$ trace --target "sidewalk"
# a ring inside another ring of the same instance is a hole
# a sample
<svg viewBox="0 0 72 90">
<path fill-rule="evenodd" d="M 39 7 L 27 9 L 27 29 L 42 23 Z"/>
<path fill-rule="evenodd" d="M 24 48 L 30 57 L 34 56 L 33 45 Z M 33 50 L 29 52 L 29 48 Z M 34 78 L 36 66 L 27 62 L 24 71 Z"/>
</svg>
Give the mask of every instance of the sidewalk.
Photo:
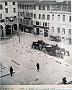
<svg viewBox="0 0 72 90">
<path fill-rule="evenodd" d="M 64 85 L 72 85 L 72 76 L 70 77 L 66 77 L 67 82 L 68 83 Z M 59 81 L 53 84 L 56 85 L 63 85 L 63 83 L 61 79 L 60 81 Z"/>
</svg>

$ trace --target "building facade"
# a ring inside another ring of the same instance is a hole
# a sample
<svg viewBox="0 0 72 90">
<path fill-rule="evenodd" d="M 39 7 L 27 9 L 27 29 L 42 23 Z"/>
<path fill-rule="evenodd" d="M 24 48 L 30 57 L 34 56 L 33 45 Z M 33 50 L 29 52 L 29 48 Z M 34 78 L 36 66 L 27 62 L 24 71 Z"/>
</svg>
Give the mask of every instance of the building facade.
<svg viewBox="0 0 72 90">
<path fill-rule="evenodd" d="M 4 24 L 5 20 L 5 16 L 4 11 L 5 13 L 4 9 L 3 5 L 4 7 L 4 3 L 2 1 L 0 4 L 0 36 L 5 36 L 5 22 Z"/>
<path fill-rule="evenodd" d="M 3 36 L 12 35 L 16 30 L 20 29 L 22 31 L 30 33 L 37 35 L 39 35 L 43 37 L 48 37 L 49 39 L 52 35 L 52 37 L 57 37 L 61 39 L 61 41 L 68 43 L 71 43 L 72 41 L 72 35 L 71 31 L 72 33 L 71 26 L 71 1 L 58 2 L 54 1 L 33 1 L 35 0 L 31 1 L 20 1 L 16 2 L 9 0 L 11 1 L 5 2 L 7 1 L 0 2 L 0 23 L 1 33 L 0 31 L 1 36 Z"/>
<path fill-rule="evenodd" d="M 18 6 L 17 2 L 8 1 L 10 2 L 2 1 L 4 2 L 0 2 L 0 6 L 1 4 L 0 9 L 0 11 L 1 15 L 0 13 L 1 18 L 0 16 L 1 22 L 0 20 L 1 31 L 0 32 L 2 37 L 7 37 L 5 36 L 12 35 L 13 34 L 16 29 L 17 31 L 18 21 Z"/>
<path fill-rule="evenodd" d="M 72 32 L 71 27 L 71 2 L 69 1 L 65 2 L 67 1 L 62 2 L 50 1 L 43 1 L 39 2 L 38 1 L 34 2 L 25 2 L 21 4 L 20 2 L 18 5 L 20 7 L 21 7 L 22 4 L 22 12 L 20 8 L 19 8 L 19 13 L 23 13 L 23 19 L 20 21 L 24 22 L 22 23 L 25 28 L 25 31 L 32 33 L 34 33 L 38 35 L 40 35 L 44 37 L 48 37 L 52 36 L 55 37 L 59 37 L 62 39 L 60 40 L 67 43 L 71 43 L 71 30 Z"/>
</svg>

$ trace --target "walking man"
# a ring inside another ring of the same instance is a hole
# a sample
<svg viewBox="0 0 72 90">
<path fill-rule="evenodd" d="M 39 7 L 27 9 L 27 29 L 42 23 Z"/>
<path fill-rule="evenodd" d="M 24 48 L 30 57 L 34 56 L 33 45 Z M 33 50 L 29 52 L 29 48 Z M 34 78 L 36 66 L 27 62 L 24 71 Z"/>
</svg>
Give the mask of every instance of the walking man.
<svg viewBox="0 0 72 90">
<path fill-rule="evenodd" d="M 62 80 L 64 85 L 65 83 L 66 85 L 67 80 L 66 82 L 66 78 L 65 76 Z"/>
<path fill-rule="evenodd" d="M 13 69 L 11 65 L 10 70 L 10 74 L 12 77 L 13 71 Z"/>
<path fill-rule="evenodd" d="M 37 67 L 38 73 L 39 71 L 40 66 L 39 63 L 36 64 Z"/>
</svg>

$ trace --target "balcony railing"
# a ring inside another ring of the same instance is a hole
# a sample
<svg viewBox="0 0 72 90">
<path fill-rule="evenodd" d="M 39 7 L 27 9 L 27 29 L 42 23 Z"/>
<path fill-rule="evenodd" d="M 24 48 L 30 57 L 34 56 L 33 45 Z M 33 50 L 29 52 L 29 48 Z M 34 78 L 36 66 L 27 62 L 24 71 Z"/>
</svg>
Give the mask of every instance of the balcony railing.
<svg viewBox="0 0 72 90">
<path fill-rule="evenodd" d="M 24 19 L 31 19 L 31 17 L 25 16 Z"/>
<path fill-rule="evenodd" d="M 54 8 L 50 10 L 53 11 L 61 11 L 61 8 L 57 9 L 59 8 Z"/>
</svg>

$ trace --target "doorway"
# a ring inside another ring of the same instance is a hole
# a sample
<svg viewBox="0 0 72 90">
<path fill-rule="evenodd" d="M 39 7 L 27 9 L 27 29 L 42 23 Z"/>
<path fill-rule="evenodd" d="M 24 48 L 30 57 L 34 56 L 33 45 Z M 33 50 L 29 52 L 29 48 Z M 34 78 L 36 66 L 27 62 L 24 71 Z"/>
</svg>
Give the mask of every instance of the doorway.
<svg viewBox="0 0 72 90">
<path fill-rule="evenodd" d="M 36 28 L 36 34 L 39 35 L 39 28 Z"/>
<path fill-rule="evenodd" d="M 6 35 L 11 35 L 11 26 L 10 25 L 6 25 L 5 27 L 6 33 Z"/>
<path fill-rule="evenodd" d="M 1 37 L 3 37 L 4 36 L 3 27 L 4 26 L 0 25 L 1 33 Z"/>
</svg>

